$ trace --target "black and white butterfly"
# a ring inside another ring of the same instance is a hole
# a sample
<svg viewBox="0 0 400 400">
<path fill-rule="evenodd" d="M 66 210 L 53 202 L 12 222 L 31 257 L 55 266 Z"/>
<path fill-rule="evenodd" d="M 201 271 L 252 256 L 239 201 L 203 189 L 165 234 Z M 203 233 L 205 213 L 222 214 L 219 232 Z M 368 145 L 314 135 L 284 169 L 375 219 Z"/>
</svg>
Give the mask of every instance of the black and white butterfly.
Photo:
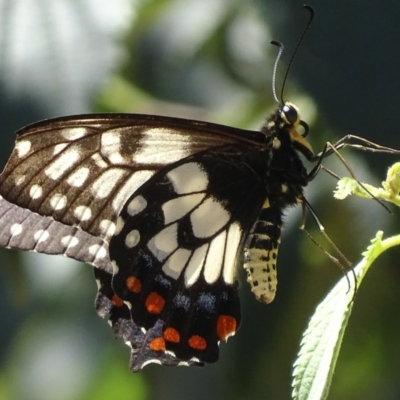
<svg viewBox="0 0 400 400">
<path fill-rule="evenodd" d="M 308 174 L 300 156 L 312 161 L 319 160 L 305 137 L 309 130 L 292 103 L 284 103 L 270 116 L 260 131 L 250 131 L 204 122 L 172 118 L 130 114 L 102 114 L 70 116 L 42 121 L 18 131 L 14 150 L 0 178 L 0 245 L 50 254 L 62 254 L 93 265 L 98 285 L 96 310 L 103 317 L 108 314 L 115 334 L 132 347 L 131 368 L 136 371 L 152 361 L 166 365 L 196 365 L 218 361 L 219 342 L 236 333 L 241 321 L 237 276 L 242 264 L 247 272 L 247 279 L 257 299 L 265 303 L 273 301 L 276 289 L 276 261 L 284 208 L 304 202 L 303 189 L 315 175 L 319 164 Z"/>
</svg>

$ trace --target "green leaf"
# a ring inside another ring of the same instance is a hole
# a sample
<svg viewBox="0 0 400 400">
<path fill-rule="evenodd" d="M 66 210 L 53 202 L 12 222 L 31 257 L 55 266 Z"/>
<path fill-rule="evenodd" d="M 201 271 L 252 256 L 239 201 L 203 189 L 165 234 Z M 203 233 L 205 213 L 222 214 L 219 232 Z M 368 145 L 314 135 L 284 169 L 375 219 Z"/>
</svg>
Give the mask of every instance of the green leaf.
<svg viewBox="0 0 400 400">
<path fill-rule="evenodd" d="M 363 254 L 363 258 L 358 265 L 354 267 L 354 274 L 351 270 L 336 285 L 316 309 L 303 336 L 298 356 L 294 364 L 293 380 L 292 385 L 293 389 L 292 397 L 297 400 L 318 400 L 327 398 L 334 370 L 349 317 L 355 300 L 354 293 L 354 276 L 356 277 L 358 291 L 366 273 L 376 258 L 389 248 L 400 244 L 400 235 L 382 240 L 383 232 L 379 231 L 371 242 L 371 244 Z M 348 286 L 351 281 L 351 287 Z"/>
</svg>

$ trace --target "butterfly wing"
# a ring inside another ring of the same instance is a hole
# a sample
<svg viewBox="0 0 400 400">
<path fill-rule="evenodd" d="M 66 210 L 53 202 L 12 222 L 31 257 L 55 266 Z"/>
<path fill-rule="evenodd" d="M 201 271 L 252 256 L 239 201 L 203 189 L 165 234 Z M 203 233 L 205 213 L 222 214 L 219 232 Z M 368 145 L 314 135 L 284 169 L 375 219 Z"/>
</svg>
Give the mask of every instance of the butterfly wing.
<svg viewBox="0 0 400 400">
<path fill-rule="evenodd" d="M 260 211 L 266 197 L 266 189 L 262 174 L 268 161 L 266 154 L 257 152 L 250 146 L 233 144 L 207 150 L 184 159 L 166 167 L 155 175 L 129 198 L 122 210 L 109 249 L 114 271 L 112 286 L 117 296 L 128 304 L 133 322 L 146 329 L 152 329 L 161 319 L 162 325 L 158 336 L 149 345 L 153 350 L 174 355 L 180 360 L 214 362 L 218 359 L 218 343 L 235 333 L 240 323 L 240 310 L 237 286 L 237 266 L 242 260 L 244 242 Z"/>
<path fill-rule="evenodd" d="M 68 257 L 84 261 L 110 273 L 112 272 L 108 254 L 108 244 L 103 240 L 73 226 L 65 225 L 49 217 L 45 217 L 9 202 L 0 195 L 0 247 L 15 248 L 49 254 L 63 254 Z"/>
<path fill-rule="evenodd" d="M 206 149 L 240 141 L 261 143 L 263 136 L 260 132 L 245 131 L 213 124 L 172 118 L 130 114 L 101 114 L 64 117 L 43 121 L 18 131 L 15 148 L 0 178 L 0 194 L 7 202 L 40 215 L 49 217 L 67 227 L 62 229 L 63 235 L 50 235 L 53 227 L 62 227 L 47 220 L 50 231 L 46 231 L 45 222 L 36 230 L 30 219 L 25 217 L 26 227 L 22 220 L 3 234 L 3 243 L 7 246 L 34 250 L 52 254 L 63 254 L 97 266 L 107 264 L 107 249 L 107 244 L 115 229 L 115 222 L 126 200 L 157 171 L 169 164 Z M 93 246 L 89 248 L 89 255 L 79 251 L 82 231 L 93 237 Z M 5 211 L 4 217 L 14 213 L 13 206 L 4 205 Z"/>
<path fill-rule="evenodd" d="M 110 114 L 63 117 L 34 124 L 18 131 L 15 148 L 0 178 L 0 221 L 3 227 L 0 233 L 0 245 L 51 254 L 61 254 L 89 263 L 102 270 L 95 270 L 99 288 L 96 304 L 97 312 L 104 317 L 108 312 L 115 335 L 130 343 L 132 350 L 131 366 L 135 371 L 150 361 L 168 365 L 184 364 L 193 366 L 200 363 L 193 357 L 193 349 L 183 351 L 178 347 L 178 357 L 164 349 L 160 339 L 164 340 L 167 321 L 177 321 L 178 311 L 174 317 L 152 318 L 145 323 L 145 310 L 135 316 L 141 323 L 134 323 L 128 309 L 115 294 L 110 282 L 112 270 L 108 249 L 109 242 L 118 227 L 118 218 L 124 205 L 141 186 L 151 187 L 154 178 L 158 183 L 157 173 L 169 165 L 174 165 L 169 170 L 176 168 L 182 160 L 213 148 L 239 143 L 262 148 L 266 137 L 259 132 L 246 131 L 214 124 L 172 118 L 138 115 Z M 240 322 L 240 312 L 235 279 L 232 274 L 229 284 L 221 278 L 215 282 L 210 292 L 208 285 L 204 286 L 209 296 L 217 296 L 216 290 L 227 287 L 218 300 L 220 311 L 224 302 L 234 316 L 236 326 L 228 325 L 229 319 L 220 324 L 220 337 L 225 338 L 236 329 Z M 200 279 L 195 285 L 197 301 L 204 309 L 206 302 L 199 297 L 202 293 Z M 212 339 L 213 355 L 210 359 L 215 360 L 218 355 L 215 333 Z M 209 240 L 211 248 L 221 245 L 217 239 Z M 122 246 L 116 234 L 114 248 Z M 118 289 L 123 297 L 124 286 L 119 282 Z M 155 207 L 161 208 L 160 198 L 156 198 Z M 177 287 L 183 293 L 185 288 L 180 282 Z M 231 231 L 225 226 L 224 231 L 227 238 Z M 234 248 L 230 269 L 237 253 Z M 238 232 L 241 227 L 236 223 L 235 227 Z M 194 311 L 190 320 L 196 320 Z M 122 275 L 115 282 L 121 281 Z M 151 229 L 153 236 L 157 233 Z"/>
<path fill-rule="evenodd" d="M 130 313 L 128 308 L 115 294 L 111 284 L 112 276 L 106 272 L 99 269 L 94 269 L 95 276 L 98 287 L 98 291 L 95 302 L 95 307 L 98 314 L 103 318 L 108 315 L 111 326 L 116 338 L 123 340 L 131 349 L 131 357 L 130 364 L 132 371 L 137 372 L 149 363 L 156 363 L 166 366 L 177 366 L 181 365 L 192 366 L 201 366 L 204 364 L 194 361 L 189 361 L 185 362 L 177 358 L 172 354 L 162 351 L 152 350 L 151 343 L 162 335 L 163 321 L 157 320 L 153 327 L 144 332 L 142 327 L 138 326 L 131 318 Z"/>
</svg>

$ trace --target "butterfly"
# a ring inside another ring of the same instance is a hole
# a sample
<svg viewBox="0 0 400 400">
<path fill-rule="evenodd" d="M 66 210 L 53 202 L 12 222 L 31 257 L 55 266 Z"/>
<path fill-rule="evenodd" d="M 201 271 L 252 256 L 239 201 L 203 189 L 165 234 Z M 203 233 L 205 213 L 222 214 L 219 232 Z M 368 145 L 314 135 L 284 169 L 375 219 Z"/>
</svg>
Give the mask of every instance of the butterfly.
<svg viewBox="0 0 400 400">
<path fill-rule="evenodd" d="M 275 295 L 277 282 L 276 263 L 284 209 L 305 202 L 303 189 L 317 174 L 323 155 L 315 155 L 306 137 L 309 130 L 294 104 L 282 103 L 257 132 L 205 122 L 158 116 L 131 114 L 99 114 L 70 116 L 46 120 L 18 130 L 15 147 L 0 177 L 0 245 L 50 254 L 59 254 L 92 264 L 99 289 L 94 306 L 101 317 L 108 315 L 114 333 L 131 347 L 131 369 L 136 371 L 153 362 L 164 365 L 200 365 L 217 361 L 220 342 L 235 334 L 240 325 L 241 315 L 238 291 L 238 272 L 243 265 L 252 291 L 259 302 L 270 303 Z M 309 173 L 303 164 L 303 158 L 318 163 Z"/>
</svg>

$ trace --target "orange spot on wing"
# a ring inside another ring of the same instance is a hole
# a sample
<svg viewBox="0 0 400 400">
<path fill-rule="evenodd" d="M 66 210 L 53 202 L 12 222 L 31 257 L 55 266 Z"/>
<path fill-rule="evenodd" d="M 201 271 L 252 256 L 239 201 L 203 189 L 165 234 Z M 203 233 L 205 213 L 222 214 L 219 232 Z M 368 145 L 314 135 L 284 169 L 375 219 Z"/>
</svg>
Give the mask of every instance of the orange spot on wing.
<svg viewBox="0 0 400 400">
<path fill-rule="evenodd" d="M 165 299 L 159 295 L 155 292 L 151 292 L 146 299 L 145 305 L 148 312 L 152 314 L 160 314 L 162 311 L 164 307 L 165 303 Z"/>
<path fill-rule="evenodd" d="M 226 340 L 227 338 L 235 333 L 237 328 L 237 322 L 235 318 L 231 316 L 224 315 L 220 315 L 218 318 L 217 325 L 217 334 L 220 340 Z"/>
<path fill-rule="evenodd" d="M 126 286 L 128 289 L 130 291 L 134 293 L 138 293 L 141 291 L 142 287 L 141 281 L 137 278 L 133 276 L 129 276 L 126 280 Z"/>
<path fill-rule="evenodd" d="M 204 350 L 207 348 L 207 344 L 206 340 L 202 337 L 198 335 L 194 335 L 190 337 L 188 341 L 190 347 L 197 350 Z"/>
<path fill-rule="evenodd" d="M 161 337 L 159 337 L 152 340 L 149 345 L 149 348 L 154 351 L 165 351 L 166 349 L 165 342 L 163 338 Z"/>
<path fill-rule="evenodd" d="M 167 328 L 166 328 L 163 334 L 164 339 L 167 341 L 175 343 L 179 343 L 180 339 L 180 335 L 178 331 L 176 329 L 169 327 Z"/>
<path fill-rule="evenodd" d="M 112 297 L 112 302 L 114 306 L 118 307 L 122 307 L 124 304 L 124 303 L 118 296 L 114 294 Z"/>
</svg>

